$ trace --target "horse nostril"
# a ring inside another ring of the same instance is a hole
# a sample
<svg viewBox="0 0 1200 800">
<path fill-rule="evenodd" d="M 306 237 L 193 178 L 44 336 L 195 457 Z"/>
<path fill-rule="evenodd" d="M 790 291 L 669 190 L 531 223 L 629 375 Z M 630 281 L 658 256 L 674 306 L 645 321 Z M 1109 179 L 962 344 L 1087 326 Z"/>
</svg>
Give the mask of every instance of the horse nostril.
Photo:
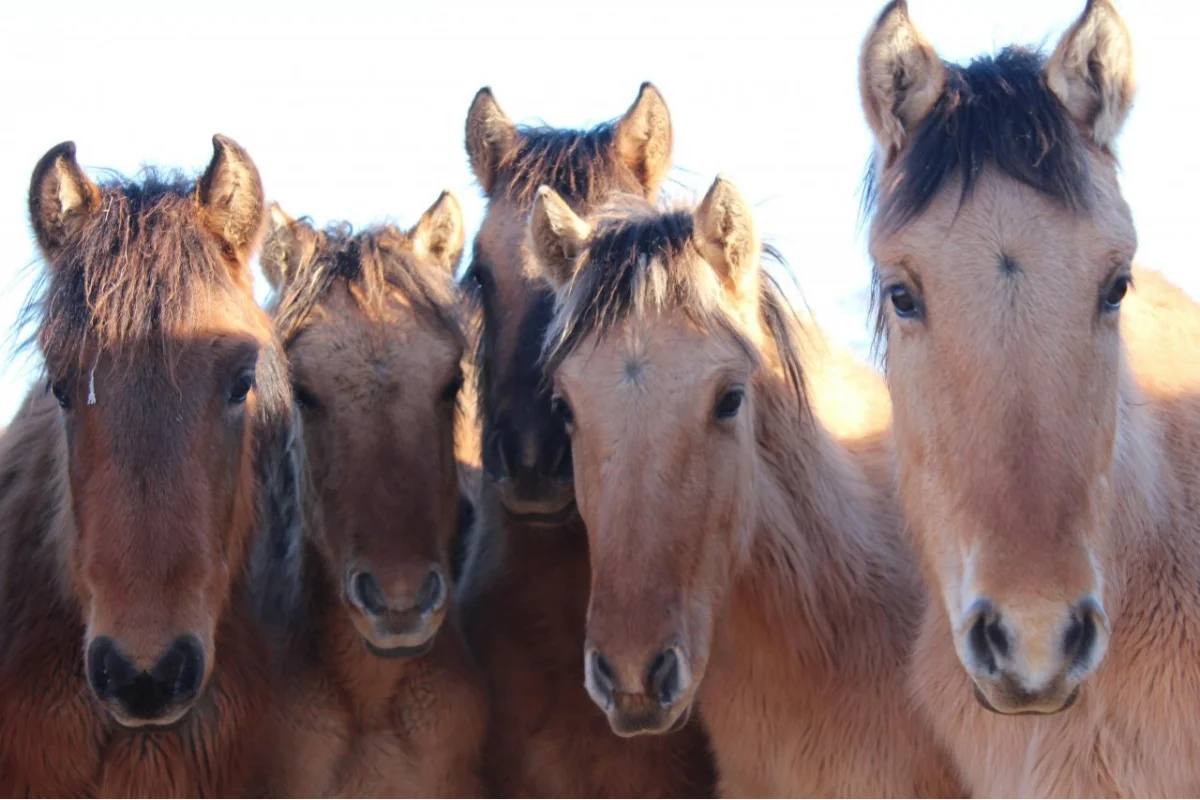
<svg viewBox="0 0 1200 800">
<path fill-rule="evenodd" d="M 198 693 L 203 679 L 204 667 L 204 656 L 202 647 L 196 637 L 188 635 L 177 639 L 151 672 L 151 677 L 160 688 L 163 695 L 176 700 L 184 700 L 192 698 Z"/>
<path fill-rule="evenodd" d="M 677 701 L 685 688 L 683 678 L 683 671 L 677 648 L 673 647 L 658 653 L 648 670 L 646 684 L 647 694 L 654 698 L 664 707 L 669 707 Z"/>
<path fill-rule="evenodd" d="M 422 585 L 418 595 L 416 604 L 421 613 L 427 614 L 432 613 L 441 607 L 444 602 L 446 594 L 445 589 L 445 584 L 439 569 L 435 568 L 429 572 Z"/>
<path fill-rule="evenodd" d="M 979 611 L 969 631 L 968 638 L 968 649 L 976 662 L 986 673 L 995 674 L 999 669 L 998 660 L 1008 656 L 1010 648 L 1010 642 L 999 615 L 988 605 Z"/>
<path fill-rule="evenodd" d="M 559 450 L 551 466 L 551 473 L 555 479 L 562 483 L 570 483 L 573 479 L 573 461 L 571 452 L 570 441 L 564 437 L 565 440 Z"/>
<path fill-rule="evenodd" d="M 110 638 L 101 636 L 95 639 L 88 648 L 87 659 L 87 675 L 88 681 L 97 696 L 104 697 L 109 692 L 112 682 L 112 677 L 108 668 L 108 661 L 114 649 L 114 644 Z"/>
<path fill-rule="evenodd" d="M 1070 670 L 1087 670 L 1091 665 L 1092 656 L 1097 640 L 1097 630 L 1094 615 L 1088 612 L 1084 612 L 1073 617 L 1064 636 L 1064 654 L 1070 661 Z"/>
<path fill-rule="evenodd" d="M 353 580 L 352 586 L 353 594 L 352 598 L 364 612 L 373 616 L 378 616 L 387 610 L 386 599 L 377 581 L 371 573 L 363 571 L 359 573 Z"/>
<path fill-rule="evenodd" d="M 616 690 L 616 674 L 614 668 L 598 650 L 592 650 L 590 666 L 593 684 L 610 705 Z"/>
</svg>

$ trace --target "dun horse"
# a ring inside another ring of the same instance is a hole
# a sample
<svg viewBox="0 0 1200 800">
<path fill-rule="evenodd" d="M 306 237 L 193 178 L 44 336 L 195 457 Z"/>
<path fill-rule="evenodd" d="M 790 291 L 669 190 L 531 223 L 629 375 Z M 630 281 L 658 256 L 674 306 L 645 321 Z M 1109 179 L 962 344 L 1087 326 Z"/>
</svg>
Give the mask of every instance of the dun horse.
<svg viewBox="0 0 1200 800">
<path fill-rule="evenodd" d="M 584 680 L 589 694 L 620 736 L 667 733 L 685 720 L 695 703 L 712 744 L 724 796 L 942 796 L 958 794 L 952 768 L 907 692 L 905 670 L 922 603 L 919 573 L 903 542 L 883 413 L 867 413 L 855 441 L 846 446 L 807 409 L 795 320 L 772 279 L 760 266 L 761 247 L 748 204 L 731 184 L 719 177 L 695 211 L 660 212 L 642 201 L 583 222 L 551 189 L 541 190 L 530 221 L 532 245 L 548 280 L 558 287 L 558 310 L 546 338 L 546 359 L 558 406 L 571 432 L 577 503 L 588 528 L 592 571 Z M 856 389 L 870 391 L 886 408 L 886 394 L 862 366 Z"/>
<path fill-rule="evenodd" d="M 349 732 L 347 752 L 338 767 L 334 793 L 353 796 L 477 796 L 483 791 L 478 769 L 487 707 L 482 682 L 470 664 L 449 608 L 448 552 L 458 510 L 458 483 L 453 448 L 464 345 L 453 275 L 463 251 L 463 222 L 457 201 L 446 192 L 409 232 L 387 225 L 354 233 L 345 225 L 319 232 L 274 207 L 260 263 L 276 292 L 275 317 L 289 360 L 308 467 L 306 598 L 297 615 L 316 665 L 341 702 Z"/>
<path fill-rule="evenodd" d="M 295 483 L 286 454 L 293 409 L 283 356 L 268 319 L 253 300 L 248 262 L 263 227 L 264 203 L 257 169 L 237 143 L 217 135 L 211 164 L 196 183 L 152 173 L 142 182 L 91 183 L 77 163 L 72 142 L 50 149 L 33 172 L 29 199 L 32 224 L 46 262 L 45 291 L 32 310 L 48 382 L 31 393 L 4 438 L 0 458 L 0 720 L 0 794 L 184 796 L 313 791 L 320 786 L 267 781 L 274 752 L 302 746 L 315 753 L 320 742 L 281 739 L 277 722 L 305 700 L 301 668 L 272 674 L 268 633 L 254 614 L 247 567 L 265 532 L 284 544 L 296 536 Z"/>
<path fill-rule="evenodd" d="M 1200 785 L 1200 733 L 1192 710 L 1200 699 L 1200 523 L 1194 500 L 1200 484 L 1200 308 L 1160 277 L 1132 266 L 1137 237 L 1118 183 L 1114 145 L 1134 98 L 1130 34 L 1109 0 L 1092 0 L 1050 56 L 1015 47 L 963 67 L 943 63 L 914 26 L 902 1 L 888 5 L 865 40 L 860 70 L 863 106 L 878 143 L 870 244 L 879 290 L 879 331 L 886 341 L 886 376 L 893 397 L 902 499 L 933 595 L 915 657 L 917 688 L 975 792 L 988 796 L 1170 796 L 1195 793 Z"/>
<path fill-rule="evenodd" d="M 466 142 L 472 168 L 488 198 L 487 212 L 476 240 L 473 260 L 464 278 L 474 298 L 482 327 L 477 362 L 484 444 L 479 518 L 465 572 L 461 595 L 467 636 L 489 674 L 493 715 L 484 765 L 497 793 L 506 796 L 675 796 L 711 793 L 713 777 L 706 743 L 695 724 L 667 739 L 622 740 L 612 735 L 603 717 L 590 702 L 580 682 L 589 580 L 587 534 L 575 511 L 569 444 L 560 418 L 552 411 L 539 362 L 541 340 L 552 311 L 550 289 L 529 273 L 532 261 L 526 242 L 526 219 L 539 184 L 551 184 L 583 213 L 619 191 L 652 197 L 670 167 L 671 129 L 667 107 L 654 87 L 644 84 L 633 107 L 618 121 L 587 131 L 516 128 L 486 88 L 478 93 L 467 117 Z"/>
</svg>

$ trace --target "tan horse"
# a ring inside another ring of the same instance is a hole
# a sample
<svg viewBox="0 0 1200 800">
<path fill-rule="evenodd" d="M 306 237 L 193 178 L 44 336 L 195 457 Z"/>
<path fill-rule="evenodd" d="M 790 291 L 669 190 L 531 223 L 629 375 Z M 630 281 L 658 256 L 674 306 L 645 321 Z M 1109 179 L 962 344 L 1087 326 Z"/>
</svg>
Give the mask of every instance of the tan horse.
<svg viewBox="0 0 1200 800">
<path fill-rule="evenodd" d="M 1131 216 L 1119 190 L 1114 143 L 1134 100 L 1130 35 L 1109 0 L 1092 0 L 1049 57 L 1015 47 L 963 67 L 943 63 L 913 25 L 902 2 L 888 5 L 865 41 L 861 67 L 862 100 L 879 145 L 876 207 L 869 240 L 880 290 L 880 332 L 886 336 L 886 373 L 893 400 L 904 507 L 934 595 L 915 655 L 916 687 L 975 792 L 986 795 L 1175 796 L 1200 792 L 1200 729 L 1191 710 L 1200 698 L 1200 522 L 1194 498 L 1200 485 L 1200 308 L 1159 276 L 1131 267 L 1137 243 Z"/>
<path fill-rule="evenodd" d="M 854 391 L 871 393 L 860 420 L 844 415 L 833 432 L 806 405 L 797 335 L 790 309 L 759 261 L 762 250 L 748 204 L 731 184 L 719 178 L 696 210 L 659 212 L 642 201 L 583 222 L 552 190 L 543 189 L 530 219 L 531 241 L 548 280 L 558 287 L 557 313 L 547 334 L 546 354 L 561 415 L 570 422 L 578 507 L 588 527 L 592 570 L 585 680 L 588 692 L 620 736 L 673 731 L 696 704 L 717 758 L 721 792 L 727 796 L 945 796 L 959 793 L 950 764 L 906 689 L 906 668 L 923 601 L 919 574 L 903 540 L 887 437 L 886 395 L 879 381 L 834 359 L 822 367 L 852 375 Z"/>
<path fill-rule="evenodd" d="M 257 614 L 250 567 L 285 592 L 284 580 L 271 573 L 271 559 L 255 557 L 265 541 L 285 548 L 298 540 L 294 469 L 287 453 L 293 410 L 282 349 L 252 295 L 248 261 L 259 240 L 265 208 L 258 173 L 242 147 L 217 135 L 211 164 L 197 182 L 149 171 L 145 180 L 92 183 L 79 167 L 71 142 L 49 150 L 34 170 L 30 191 L 31 220 L 46 262 L 45 292 L 31 309 L 49 383 L 31 392 L 0 446 L 0 793 L 6 796 L 226 796 L 275 792 L 308 796 L 325 784 L 319 768 L 340 745 L 339 732 L 321 723 L 306 729 L 303 720 L 316 683 L 304 666 L 281 657 Z M 277 752 L 306 756 L 308 769 L 274 772 Z"/>
<path fill-rule="evenodd" d="M 468 658 L 450 608 L 449 549 L 458 511 L 458 482 L 453 449 L 464 342 L 453 276 L 463 248 L 463 221 L 457 201 L 445 192 L 409 232 L 386 225 L 354 233 L 345 224 L 318 231 L 274 207 L 260 263 L 276 292 L 275 320 L 289 360 L 308 466 L 311 567 L 307 569 L 306 637 L 315 661 L 348 717 L 348 740 L 333 792 L 352 796 L 478 796 L 483 790 L 479 772 L 486 711 L 483 680 Z"/>
<path fill-rule="evenodd" d="M 516 127 L 485 88 L 474 99 L 466 125 L 467 150 L 475 173 L 488 198 L 487 211 L 476 240 L 471 266 L 464 277 L 478 322 L 478 406 L 483 425 L 483 477 L 476 523 L 460 593 L 465 630 L 488 675 L 491 691 L 491 724 L 485 760 L 489 783 L 499 796 L 686 796 L 711 794 L 713 782 L 711 760 L 701 730 L 695 724 L 671 739 L 622 740 L 614 736 L 580 684 L 589 575 L 587 535 L 575 511 L 569 445 L 561 419 L 554 414 L 539 360 L 542 337 L 552 312 L 552 293 L 535 273 L 526 241 L 527 219 L 539 183 L 550 183 L 583 213 L 620 191 L 653 197 L 670 166 L 671 130 L 668 109 L 657 91 L 647 83 L 622 119 L 587 131 Z"/>
</svg>

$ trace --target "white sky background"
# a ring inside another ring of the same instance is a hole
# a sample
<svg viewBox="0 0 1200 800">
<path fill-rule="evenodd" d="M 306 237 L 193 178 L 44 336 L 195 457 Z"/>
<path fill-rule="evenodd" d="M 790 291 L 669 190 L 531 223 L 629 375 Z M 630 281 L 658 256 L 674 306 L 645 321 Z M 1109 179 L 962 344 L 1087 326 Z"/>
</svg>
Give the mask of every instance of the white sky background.
<svg viewBox="0 0 1200 800">
<path fill-rule="evenodd" d="M 0 0 L 0 93 L 6 118 L 0 126 L 0 329 L 14 324 L 38 264 L 25 204 L 29 175 L 38 158 L 55 143 L 73 138 L 85 169 L 113 168 L 131 174 L 144 163 L 201 170 L 210 158 L 212 133 L 229 134 L 247 148 L 263 175 L 267 193 L 293 215 L 363 224 L 390 219 L 410 225 L 445 187 L 455 191 L 473 233 L 484 207 L 463 151 L 463 124 L 473 94 L 487 84 L 513 120 L 579 128 L 615 117 L 630 105 L 642 80 L 652 80 L 667 98 L 675 128 L 675 169 L 668 189 L 675 195 L 700 195 L 718 171 L 728 175 L 756 206 L 761 230 L 785 255 L 817 320 L 865 355 L 868 264 L 858 225 L 858 187 L 872 143 L 857 101 L 856 62 L 859 45 L 883 0 L 667 2 L 388 2 L 289 0 L 285 2 Z M 1120 143 L 1124 189 L 1139 229 L 1141 263 L 1162 271 L 1200 300 L 1200 274 L 1186 245 L 1196 225 L 1200 103 L 1194 87 L 1200 3 L 1159 0 L 1116 0 L 1134 36 L 1140 85 L 1135 111 Z M 1013 43 L 1053 43 L 1083 6 L 1083 0 L 909 0 L 912 16 L 945 59 L 960 60 Z M 0 354 L 0 425 L 10 419 L 39 368 L 35 358 L 14 357 L 9 338 Z"/>
</svg>

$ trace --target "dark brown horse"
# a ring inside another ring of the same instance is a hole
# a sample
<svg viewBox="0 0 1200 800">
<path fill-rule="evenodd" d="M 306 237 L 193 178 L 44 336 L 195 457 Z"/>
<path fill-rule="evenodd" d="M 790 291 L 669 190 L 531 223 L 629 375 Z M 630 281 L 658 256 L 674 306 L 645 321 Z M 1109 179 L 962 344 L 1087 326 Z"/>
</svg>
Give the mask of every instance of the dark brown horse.
<svg viewBox="0 0 1200 800">
<path fill-rule="evenodd" d="M 264 540 L 285 544 L 297 537 L 294 468 L 286 456 L 293 410 L 283 355 L 268 319 L 253 301 L 249 262 L 265 218 L 258 170 L 237 143 L 217 135 L 212 162 L 197 182 L 150 173 L 142 182 L 92 183 L 77 164 L 72 142 L 50 149 L 33 172 L 29 201 L 32 223 L 46 263 L 44 292 L 31 308 L 48 382 L 32 391 L 0 446 L 0 695 L 0 794 L 185 796 L 317 791 L 321 783 L 268 781 L 267 766 L 276 750 L 313 760 L 337 737 L 286 738 L 295 705 L 308 703 L 302 670 L 272 674 L 275 659 L 250 591 L 248 565 Z"/>
<path fill-rule="evenodd" d="M 319 231 L 274 207 L 260 263 L 276 291 L 275 320 L 289 358 L 308 468 L 305 604 L 294 621 L 327 685 L 335 688 L 351 735 L 332 790 L 342 796 L 478 796 L 482 791 L 478 764 L 485 729 L 486 699 L 482 678 L 471 665 L 449 607 L 448 551 L 458 512 L 457 469 L 453 451 L 464 342 L 453 275 L 463 249 L 463 221 L 457 201 L 445 192 L 409 232 L 385 225 L 355 233 L 345 224 Z"/>
<path fill-rule="evenodd" d="M 539 185 L 551 185 L 582 214 L 620 192 L 652 197 L 669 169 L 672 138 L 668 109 L 656 88 L 644 83 L 635 103 L 620 120 L 587 131 L 517 128 L 502 111 L 487 88 L 477 94 L 466 122 L 466 144 L 472 167 L 489 201 L 466 280 L 482 318 L 477 362 L 483 430 L 483 485 L 479 500 L 479 518 L 460 593 L 467 636 L 485 666 L 491 683 L 492 719 L 484 766 L 494 791 L 503 796 L 692 796 L 712 793 L 714 777 L 707 742 L 695 723 L 669 737 L 628 739 L 614 737 L 602 712 L 592 704 L 581 682 L 590 572 L 586 531 L 575 512 L 569 444 L 561 419 L 553 411 L 539 361 L 542 338 L 553 309 L 550 288 L 532 273 L 533 260 L 526 242 L 526 220 Z"/>
</svg>

